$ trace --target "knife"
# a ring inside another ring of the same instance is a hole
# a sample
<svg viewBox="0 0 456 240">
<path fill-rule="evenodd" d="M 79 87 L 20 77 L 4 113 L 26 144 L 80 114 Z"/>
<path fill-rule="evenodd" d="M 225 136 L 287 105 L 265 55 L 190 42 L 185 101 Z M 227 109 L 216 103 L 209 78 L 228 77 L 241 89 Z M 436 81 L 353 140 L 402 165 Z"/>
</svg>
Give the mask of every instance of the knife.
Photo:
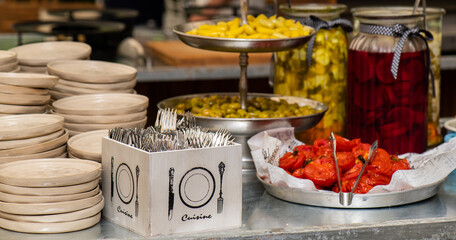
<svg viewBox="0 0 456 240">
<path fill-rule="evenodd" d="M 112 155 L 111 160 L 111 207 L 113 203 L 114 187 L 114 178 L 113 174 L 114 164 L 114 158 Z"/>
<path fill-rule="evenodd" d="M 174 197 L 173 188 L 174 172 L 175 172 L 174 168 L 171 167 L 169 170 L 169 193 L 168 210 L 168 220 L 170 221 L 173 217 Z"/>
<path fill-rule="evenodd" d="M 136 185 L 136 192 L 135 209 L 135 215 L 137 218 L 139 211 L 139 207 L 138 194 L 139 180 L 139 176 L 140 170 L 138 164 L 136 167 L 136 180 L 137 178 Z"/>
</svg>

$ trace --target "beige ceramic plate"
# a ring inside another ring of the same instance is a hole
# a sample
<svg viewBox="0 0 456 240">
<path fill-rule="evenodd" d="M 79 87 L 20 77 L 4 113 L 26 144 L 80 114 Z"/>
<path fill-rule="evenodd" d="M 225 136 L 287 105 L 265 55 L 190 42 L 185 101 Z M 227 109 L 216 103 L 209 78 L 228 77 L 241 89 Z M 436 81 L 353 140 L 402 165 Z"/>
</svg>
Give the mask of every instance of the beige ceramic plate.
<svg viewBox="0 0 456 240">
<path fill-rule="evenodd" d="M 102 124 L 88 124 L 68 123 L 64 123 L 64 127 L 72 131 L 83 132 L 105 129 L 111 129 L 117 127 L 129 128 L 138 127 L 142 128 L 145 127 L 147 121 L 147 117 L 140 120 L 129 122 L 120 123 Z"/>
<path fill-rule="evenodd" d="M 54 149 L 58 148 L 66 143 L 69 137 L 69 132 L 65 129 L 64 133 L 62 135 L 48 141 L 41 143 L 33 145 L 5 150 L 1 150 L 0 153 L 0 157 L 19 156 L 32 154 L 44 152 Z"/>
<path fill-rule="evenodd" d="M 63 135 L 65 130 L 63 129 L 58 130 L 58 131 L 45 135 L 39 137 L 16 140 L 0 141 L 0 151 L 3 150 L 20 148 L 34 145 L 42 143 L 58 138 L 58 137 Z"/>
<path fill-rule="evenodd" d="M 21 94 L 16 94 L 0 93 L 0 103 L 2 104 L 23 105 L 32 106 L 43 105 L 48 103 L 50 99 L 50 95 L 41 95 Z"/>
<path fill-rule="evenodd" d="M 0 140 L 10 140 L 30 138 L 39 136 L 43 136 L 51 133 L 61 129 L 63 125 L 64 117 L 56 115 L 48 114 L 25 114 L 27 115 L 22 115 L 0 116 Z"/>
<path fill-rule="evenodd" d="M 71 232 L 84 229 L 91 227 L 99 222 L 101 218 L 101 212 L 91 217 L 74 221 L 62 222 L 46 223 L 28 222 L 24 222 L 16 221 L 0 218 L 0 226 L 3 228 L 14 231 L 26 233 L 60 233 Z"/>
<path fill-rule="evenodd" d="M 70 86 L 58 83 L 52 89 L 56 91 L 78 95 L 83 94 L 90 94 L 109 93 L 132 93 L 133 89 L 132 88 L 128 89 L 112 90 L 104 89 L 90 89 L 71 86 Z"/>
<path fill-rule="evenodd" d="M 89 57 L 91 53 L 91 49 L 90 45 L 83 43 L 79 42 L 65 41 L 56 41 L 54 42 L 43 42 L 37 43 L 27 44 L 10 49 L 10 51 L 16 52 L 18 60 L 21 65 L 37 66 L 46 66 L 50 61 L 59 60 L 83 59 Z"/>
<path fill-rule="evenodd" d="M 30 73 L 0 73 L 0 83 L 12 85 L 17 86 L 31 87 L 38 88 L 49 88 L 55 85 L 58 81 L 58 77 L 44 74 Z"/>
<path fill-rule="evenodd" d="M 55 99 L 56 100 L 68 97 L 75 96 L 75 94 L 64 93 L 50 89 L 49 92 L 50 96 L 51 94 L 52 99 Z"/>
<path fill-rule="evenodd" d="M 92 94 L 68 97 L 66 98 L 60 99 L 52 103 L 54 109 L 57 113 L 80 115 L 118 115 L 144 111 L 148 107 L 149 99 L 145 96 L 136 94 L 118 93 L 107 93 L 103 94 Z"/>
<path fill-rule="evenodd" d="M 100 175 L 102 164 L 87 160 L 80 160 L 65 158 L 50 158 L 48 159 L 39 159 L 18 161 L 0 165 L 0 183 L 25 187 L 49 187 L 66 186 L 80 184 L 95 179 Z"/>
<path fill-rule="evenodd" d="M 0 211 L 13 214 L 34 215 L 52 214 L 65 213 L 79 210 L 96 205 L 102 198 L 102 193 L 100 190 L 97 195 L 87 198 L 69 201 L 58 202 L 52 203 L 14 203 L 0 202 Z"/>
<path fill-rule="evenodd" d="M 11 51 L 0 50 L 0 64 L 5 64 L 18 61 L 17 60 L 17 54 L 15 52 Z"/>
<path fill-rule="evenodd" d="M 10 73 L 19 73 L 21 69 L 18 65 L 17 68 L 11 71 L 8 72 Z"/>
<path fill-rule="evenodd" d="M 113 83 L 130 81 L 136 77 L 137 71 L 135 68 L 123 64 L 100 61 L 88 60 L 70 60 L 66 61 L 56 61 L 52 62 L 47 65 L 49 74 L 56 75 L 64 79 L 89 83 Z"/>
<path fill-rule="evenodd" d="M 99 185 L 99 180 L 100 179 L 96 178 L 88 182 L 83 183 L 74 185 L 58 187 L 22 187 L 9 185 L 0 183 L 0 191 L 2 192 L 19 195 L 42 196 L 47 196 L 64 195 L 75 194 L 89 191 Z"/>
<path fill-rule="evenodd" d="M 48 95 L 48 89 L 35 88 L 25 87 L 15 86 L 11 85 L 3 84 L 0 83 L 0 91 L 1 93 L 16 94 L 20 94 L 39 95 Z"/>
<path fill-rule="evenodd" d="M 28 73 L 37 73 L 46 74 L 47 70 L 47 67 L 45 66 L 41 67 L 29 66 L 23 65 L 19 65 L 20 69 L 21 72 Z"/>
<path fill-rule="evenodd" d="M 93 160 L 94 159 L 101 159 L 102 149 L 102 140 L 104 136 L 109 136 L 109 130 L 96 130 L 98 131 L 93 131 L 82 133 L 70 138 L 67 143 L 68 147 L 68 151 L 73 154 L 80 158 L 84 158 Z"/>
<path fill-rule="evenodd" d="M 0 71 L 3 72 L 9 72 L 14 70 L 18 67 L 18 63 L 16 60 L 16 62 L 6 63 L 4 64 L 0 64 Z"/>
<path fill-rule="evenodd" d="M 97 186 L 91 190 L 86 192 L 66 195 L 46 196 L 39 196 L 21 195 L 17 195 L 6 193 L 0 192 L 0 201 L 11 203 L 54 203 L 59 202 L 70 201 L 92 197 L 98 194 L 100 190 L 99 186 Z"/>
<path fill-rule="evenodd" d="M 107 83 L 103 84 L 91 83 L 85 83 L 68 80 L 63 79 L 59 79 L 58 82 L 60 84 L 74 87 L 79 88 L 89 89 L 106 90 L 118 90 L 133 89 L 136 85 L 137 80 L 136 78 L 130 81 L 117 83 Z"/>
<path fill-rule="evenodd" d="M 30 106 L 16 105 L 4 104 L 0 104 L 0 113 L 3 114 L 11 114 L 9 115 L 16 114 L 32 114 L 45 113 L 48 107 L 46 103 L 46 105 L 38 106 Z"/>
<path fill-rule="evenodd" d="M 113 123 L 130 122 L 139 120 L 144 119 L 147 115 L 147 110 L 145 110 L 141 112 L 133 113 L 118 115 L 106 115 L 96 116 L 98 115 L 90 116 L 76 115 L 68 114 L 64 114 L 56 112 L 53 109 L 49 112 L 52 114 L 56 114 L 64 117 L 64 122 L 69 123 L 74 123 L 97 124 L 106 124 Z"/>
<path fill-rule="evenodd" d="M 27 222 L 36 222 L 47 223 L 62 222 L 73 221 L 90 217 L 95 215 L 99 213 L 103 209 L 104 205 L 104 198 L 100 202 L 93 206 L 80 210 L 72 212 L 66 213 L 46 215 L 19 215 L 0 212 L 0 218 L 9 219 L 9 220 Z"/>
<path fill-rule="evenodd" d="M 62 146 L 61 147 L 44 152 L 26 155 L 16 156 L 4 157 L 0 157 L 0 164 L 10 163 L 22 160 L 38 159 L 47 158 L 56 158 L 61 156 L 65 156 L 67 150 L 66 148 L 66 144 Z"/>
<path fill-rule="evenodd" d="M 69 130 L 69 136 L 72 137 L 82 133 L 84 132 L 73 131 Z M 68 155 L 71 157 L 71 154 Z"/>
</svg>

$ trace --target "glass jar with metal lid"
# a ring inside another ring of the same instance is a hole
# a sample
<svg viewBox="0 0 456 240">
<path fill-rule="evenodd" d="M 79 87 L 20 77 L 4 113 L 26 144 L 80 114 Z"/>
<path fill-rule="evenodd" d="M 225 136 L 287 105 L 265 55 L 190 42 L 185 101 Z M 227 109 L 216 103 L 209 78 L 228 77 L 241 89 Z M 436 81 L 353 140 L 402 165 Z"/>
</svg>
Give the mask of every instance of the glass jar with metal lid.
<svg viewBox="0 0 456 240">
<path fill-rule="evenodd" d="M 314 39 L 302 47 L 286 51 L 274 53 L 274 93 L 284 95 L 304 97 L 320 101 L 329 106 L 329 110 L 318 125 L 306 131 L 296 133 L 297 138 L 305 142 L 312 142 L 318 138 L 327 138 L 331 131 L 340 135 L 344 134 L 347 59 L 348 41 L 346 32 L 347 28 L 351 31 L 351 23 L 347 20 L 339 21 L 340 14 L 346 10 L 346 6 L 342 4 L 294 4 L 290 7 L 286 4 L 279 6 L 279 11 L 287 18 L 293 18 L 312 26 L 318 30 Z"/>
<path fill-rule="evenodd" d="M 429 32 L 418 29 L 418 24 L 423 18 L 422 14 L 400 13 L 381 8 L 377 9 L 353 13 L 360 23 L 359 32 L 353 39 L 349 46 L 348 61 L 347 103 L 347 138 L 361 138 L 363 142 L 372 142 L 378 139 L 380 146 L 393 154 L 400 154 L 408 152 L 422 152 L 426 149 L 427 133 L 427 118 L 429 66 L 429 51 L 427 40 L 433 38 Z"/>
<path fill-rule="evenodd" d="M 424 23 L 424 19 L 418 23 L 419 27 L 428 30 L 433 36 L 433 40 L 429 42 L 429 46 L 431 62 L 431 68 L 434 76 L 435 92 L 432 92 L 432 84 L 429 88 L 428 99 L 428 113 L 427 136 L 427 146 L 432 147 L 440 144 L 443 140 L 441 129 L 439 123 L 440 110 L 441 88 L 440 62 L 441 60 L 442 36 L 442 18 L 445 13 L 445 8 L 426 7 L 426 24 Z M 399 6 L 386 6 L 381 8 L 400 14 L 411 14 L 413 10 L 413 7 Z M 351 9 L 352 14 L 358 14 L 364 11 L 372 11 L 375 7 L 360 7 Z M 359 32 L 360 21 L 355 17 L 353 22 L 355 34 Z M 423 13 L 423 9 L 418 7 L 417 12 L 421 14 Z"/>
</svg>

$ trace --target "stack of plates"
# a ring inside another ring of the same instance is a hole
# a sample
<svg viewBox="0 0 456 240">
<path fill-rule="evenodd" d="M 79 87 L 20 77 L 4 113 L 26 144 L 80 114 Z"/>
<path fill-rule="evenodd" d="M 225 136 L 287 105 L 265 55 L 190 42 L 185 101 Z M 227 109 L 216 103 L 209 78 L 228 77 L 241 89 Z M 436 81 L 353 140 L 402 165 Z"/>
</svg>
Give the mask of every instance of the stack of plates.
<svg viewBox="0 0 456 240">
<path fill-rule="evenodd" d="M 115 63 L 101 61 L 85 60 L 69 60 L 65 61 L 55 61 L 48 64 L 47 69 L 48 73 L 59 77 L 59 81 L 51 90 L 52 99 L 59 99 L 70 96 L 85 94 L 110 93 L 133 93 L 136 82 L 137 69 L 126 65 Z"/>
<path fill-rule="evenodd" d="M 91 131 L 79 134 L 70 138 L 67 143 L 68 149 L 68 153 L 69 157 L 74 158 L 86 159 L 101 162 L 102 156 L 102 138 L 109 136 L 109 130 L 94 130 L 96 131 Z"/>
<path fill-rule="evenodd" d="M 0 72 L 18 72 L 20 69 L 18 65 L 17 55 L 15 52 L 9 51 L 1 51 L 0 49 Z"/>
<path fill-rule="evenodd" d="M 111 129 L 117 127 L 131 128 L 134 127 L 145 127 L 147 120 L 147 109 L 149 101 L 146 96 L 136 94 L 120 93 L 106 93 L 102 94 L 89 94 L 69 97 L 57 100 L 52 103 L 52 108 L 51 113 L 65 117 L 64 124 L 64 128 L 68 129 L 71 136 L 84 132 L 105 129 Z"/>
<path fill-rule="evenodd" d="M 69 137 L 68 131 L 63 129 L 64 119 L 62 116 L 46 114 L 27 114 L 23 115 L 0 116 L 0 164 L 12 162 L 20 160 L 31 159 L 59 157 L 66 157 L 66 143 Z"/>
<path fill-rule="evenodd" d="M 44 159 L 26 160 L 0 165 L 0 227 L 10 230 L 29 233 L 58 233 L 74 231 L 89 228 L 100 221 L 100 212 L 104 206 L 104 202 L 101 191 L 98 185 L 101 172 L 101 164 L 87 160 L 60 158 Z"/>
<path fill-rule="evenodd" d="M 17 56 L 21 72 L 36 73 L 46 73 L 47 69 L 47 64 L 52 61 L 59 60 L 88 59 L 91 53 L 91 49 L 90 45 L 81 42 L 59 41 L 54 42 L 46 42 L 27 44 L 16 47 L 9 50 L 17 53 Z"/>
<path fill-rule="evenodd" d="M 57 77 L 43 74 L 15 73 L 0 73 L 0 114 L 17 114 L 40 113 L 46 112 L 48 105 L 48 103 L 51 97 L 48 89 L 56 84 L 58 79 Z"/>
</svg>

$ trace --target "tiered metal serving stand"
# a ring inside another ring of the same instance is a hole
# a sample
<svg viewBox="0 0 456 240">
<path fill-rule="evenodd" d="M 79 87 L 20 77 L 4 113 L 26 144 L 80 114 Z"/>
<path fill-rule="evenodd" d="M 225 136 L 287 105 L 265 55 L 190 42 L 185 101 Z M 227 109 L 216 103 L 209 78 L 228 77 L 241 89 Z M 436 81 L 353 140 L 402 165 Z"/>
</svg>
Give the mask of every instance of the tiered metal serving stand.
<svg viewBox="0 0 456 240">
<path fill-rule="evenodd" d="M 240 95 L 241 109 L 247 109 L 248 102 L 248 98 L 260 96 L 276 99 L 284 99 L 292 103 L 297 103 L 301 105 L 309 105 L 320 111 L 318 113 L 304 116 L 279 118 L 226 118 L 196 117 L 197 123 L 200 126 L 213 129 L 218 128 L 224 128 L 231 132 L 235 138 L 235 141 L 243 145 L 243 170 L 254 170 L 254 166 L 247 143 L 248 139 L 255 134 L 268 129 L 282 127 L 294 127 L 298 130 L 305 130 L 317 125 L 329 107 L 320 102 L 304 98 L 284 96 L 270 94 L 248 93 L 247 75 L 248 57 L 248 53 L 269 52 L 273 52 L 286 50 L 304 45 L 313 36 L 314 32 L 307 36 L 282 39 L 247 39 L 225 38 L 208 37 L 189 34 L 185 33 L 204 24 L 213 25 L 220 21 L 227 21 L 231 19 L 223 19 L 219 20 L 200 21 L 187 23 L 175 26 L 173 30 L 182 41 L 188 45 L 197 48 L 216 51 L 229 52 L 239 52 L 240 77 L 239 84 L 239 93 L 214 93 L 198 94 L 175 97 L 161 101 L 158 105 L 158 109 L 168 108 L 172 108 L 185 99 L 196 97 L 205 97 L 217 94 L 222 95 Z M 248 0 L 240 0 L 241 20 L 241 24 L 247 24 Z"/>
</svg>

